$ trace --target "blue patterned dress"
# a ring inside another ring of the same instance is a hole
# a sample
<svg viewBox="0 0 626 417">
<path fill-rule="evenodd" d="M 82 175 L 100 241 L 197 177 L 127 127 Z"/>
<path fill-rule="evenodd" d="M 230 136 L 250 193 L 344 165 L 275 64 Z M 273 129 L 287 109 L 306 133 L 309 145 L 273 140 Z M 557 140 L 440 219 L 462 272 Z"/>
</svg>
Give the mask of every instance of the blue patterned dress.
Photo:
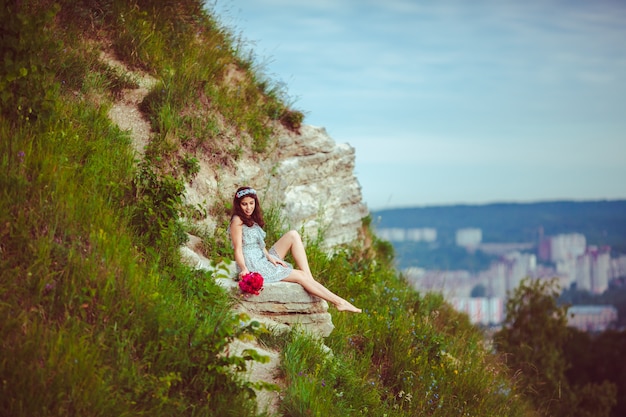
<svg viewBox="0 0 626 417">
<path fill-rule="evenodd" d="M 289 276 L 293 269 L 292 265 L 285 266 L 272 264 L 267 258 L 264 253 L 266 232 L 260 226 L 255 223 L 253 226 L 249 227 L 244 224 L 242 226 L 242 247 L 243 255 L 246 266 L 250 272 L 257 272 L 261 274 L 265 283 L 278 282 Z M 269 251 L 270 255 L 277 259 L 281 259 L 273 247 Z M 237 272 L 240 272 L 239 266 L 237 266 Z"/>
</svg>

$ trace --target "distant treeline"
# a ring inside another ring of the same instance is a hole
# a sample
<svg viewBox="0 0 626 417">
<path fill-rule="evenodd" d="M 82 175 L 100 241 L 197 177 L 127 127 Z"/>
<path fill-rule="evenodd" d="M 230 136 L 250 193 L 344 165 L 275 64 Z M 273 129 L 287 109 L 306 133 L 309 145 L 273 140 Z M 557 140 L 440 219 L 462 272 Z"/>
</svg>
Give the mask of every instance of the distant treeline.
<svg viewBox="0 0 626 417">
<path fill-rule="evenodd" d="M 588 245 L 609 245 L 615 252 L 626 253 L 626 200 L 613 200 L 611 201 L 590 201 L 586 202 L 564 201 L 529 203 L 499 203 L 480 205 L 429 206 L 423 207 L 389 209 L 372 212 L 373 223 L 376 228 L 416 228 L 429 227 L 437 229 L 438 241 L 442 245 L 454 244 L 456 229 L 472 227 L 482 229 L 483 242 L 538 242 L 541 237 L 566 233 L 580 233 L 586 236 Z"/>
</svg>

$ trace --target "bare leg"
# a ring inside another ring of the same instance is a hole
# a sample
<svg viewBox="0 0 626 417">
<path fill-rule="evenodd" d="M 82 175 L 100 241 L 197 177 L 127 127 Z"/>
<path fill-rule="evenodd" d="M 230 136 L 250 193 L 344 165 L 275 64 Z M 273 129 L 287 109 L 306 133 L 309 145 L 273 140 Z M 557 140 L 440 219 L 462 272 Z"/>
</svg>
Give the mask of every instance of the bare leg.
<svg viewBox="0 0 626 417">
<path fill-rule="evenodd" d="M 299 283 L 308 292 L 325 300 L 333 304 L 340 311 L 361 312 L 361 310 L 350 303 L 346 300 L 333 293 L 313 278 L 309 265 L 308 260 L 302 240 L 298 232 L 293 229 L 283 235 L 273 246 L 277 253 L 282 259 L 290 251 L 299 269 L 294 269 L 292 273 L 282 281 Z"/>
<path fill-rule="evenodd" d="M 319 297 L 333 304 L 340 311 L 345 311 L 358 313 L 362 310 L 356 307 L 346 300 L 333 293 L 320 283 L 316 281 L 305 272 L 301 270 L 293 270 L 291 274 L 286 278 L 282 280 L 284 281 L 298 283 L 309 293 Z"/>
<path fill-rule="evenodd" d="M 313 278 L 309 265 L 308 260 L 302 240 L 298 232 L 294 230 L 291 230 L 283 235 L 273 246 L 273 247 L 283 260 L 289 251 L 290 251 L 299 269 L 308 275 L 312 280 Z"/>
</svg>

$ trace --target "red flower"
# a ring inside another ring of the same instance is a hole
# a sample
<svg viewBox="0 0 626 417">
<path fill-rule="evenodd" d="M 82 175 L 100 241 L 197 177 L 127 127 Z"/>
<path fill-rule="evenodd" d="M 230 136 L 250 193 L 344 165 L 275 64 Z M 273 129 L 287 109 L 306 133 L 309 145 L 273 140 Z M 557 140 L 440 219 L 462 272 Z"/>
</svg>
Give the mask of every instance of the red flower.
<svg viewBox="0 0 626 417">
<path fill-rule="evenodd" d="M 250 272 L 242 277 L 239 282 L 239 286 L 241 290 L 245 293 L 253 294 L 258 296 L 263 286 L 263 278 L 260 273 L 254 272 Z"/>
</svg>

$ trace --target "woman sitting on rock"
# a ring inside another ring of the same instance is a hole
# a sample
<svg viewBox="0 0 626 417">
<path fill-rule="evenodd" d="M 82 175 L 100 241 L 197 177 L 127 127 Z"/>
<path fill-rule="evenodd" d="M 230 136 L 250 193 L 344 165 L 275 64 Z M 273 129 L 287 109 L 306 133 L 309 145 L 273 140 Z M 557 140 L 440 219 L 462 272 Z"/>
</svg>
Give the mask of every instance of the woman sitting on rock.
<svg viewBox="0 0 626 417">
<path fill-rule="evenodd" d="M 313 278 L 308 262 L 303 243 L 298 231 L 292 230 L 283 235 L 268 252 L 265 243 L 264 221 L 256 191 L 249 187 L 241 187 L 236 191 L 233 201 L 233 213 L 229 229 L 234 251 L 235 260 L 240 278 L 252 271 L 262 275 L 264 282 L 268 283 L 282 281 L 297 283 L 301 285 L 306 291 L 331 303 L 340 311 L 360 313 L 361 309 L 356 307 L 346 300 L 334 294 Z M 298 269 L 293 268 L 290 264 L 284 261 L 285 257 L 290 250 Z"/>
</svg>

